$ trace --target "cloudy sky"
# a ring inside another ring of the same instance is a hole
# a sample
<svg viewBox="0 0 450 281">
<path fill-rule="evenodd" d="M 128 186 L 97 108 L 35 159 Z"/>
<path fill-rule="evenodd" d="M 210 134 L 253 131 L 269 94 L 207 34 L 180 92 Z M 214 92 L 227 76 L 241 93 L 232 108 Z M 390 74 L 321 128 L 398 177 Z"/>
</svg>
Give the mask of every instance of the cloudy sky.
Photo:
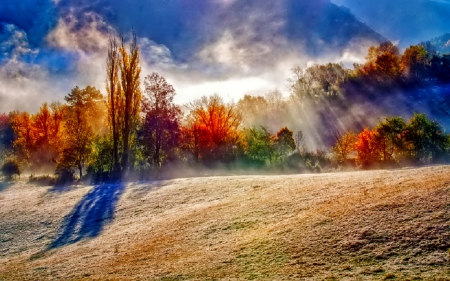
<svg viewBox="0 0 450 281">
<path fill-rule="evenodd" d="M 141 51 L 142 81 L 145 75 L 155 71 L 165 76 L 177 91 L 176 103 L 184 103 L 202 95 L 219 93 L 227 100 L 236 100 L 244 94 L 262 95 L 277 88 L 281 91 L 285 91 L 290 68 L 297 64 L 334 61 L 350 65 L 354 62 L 361 62 L 368 45 L 385 38 L 397 41 L 402 48 L 450 31 L 450 0 L 395 0 L 362 1 L 356 0 L 295 0 L 264 1 L 258 0 L 9 0 L 1 0 L 0 5 L 0 112 L 16 109 L 34 111 L 45 101 L 61 100 L 74 87 L 92 85 L 104 92 L 106 50 L 109 36 L 121 34 L 127 37 L 132 27 L 136 31 Z M 337 9 L 343 4 L 350 10 Z M 361 25 L 358 20 L 368 25 Z"/>
</svg>

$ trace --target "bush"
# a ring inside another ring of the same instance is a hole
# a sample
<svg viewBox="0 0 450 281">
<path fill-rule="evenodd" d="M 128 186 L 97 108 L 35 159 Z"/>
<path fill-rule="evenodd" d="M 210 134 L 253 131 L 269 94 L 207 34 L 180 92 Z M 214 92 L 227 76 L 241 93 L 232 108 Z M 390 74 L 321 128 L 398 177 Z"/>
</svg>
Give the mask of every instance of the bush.
<svg viewBox="0 0 450 281">
<path fill-rule="evenodd" d="M 2 166 L 1 170 L 2 174 L 6 177 L 7 180 L 11 180 L 12 179 L 14 175 L 18 175 L 20 179 L 20 176 L 21 172 L 19 164 L 14 160 L 7 160 Z"/>
<path fill-rule="evenodd" d="M 74 170 L 72 168 L 64 167 L 57 167 L 56 172 L 56 180 L 55 185 L 65 185 L 73 183 L 76 179 Z"/>
<path fill-rule="evenodd" d="M 50 186 L 55 184 L 55 177 L 49 175 L 45 175 L 39 176 L 30 175 L 29 179 L 29 183 L 30 183 L 42 186 Z"/>
</svg>

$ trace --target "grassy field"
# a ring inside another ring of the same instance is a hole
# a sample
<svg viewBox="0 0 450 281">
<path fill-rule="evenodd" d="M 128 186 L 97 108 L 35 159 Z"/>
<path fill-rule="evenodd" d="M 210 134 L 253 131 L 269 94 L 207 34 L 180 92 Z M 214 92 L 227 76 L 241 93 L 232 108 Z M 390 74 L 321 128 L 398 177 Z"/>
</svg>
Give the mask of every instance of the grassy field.
<svg viewBox="0 0 450 281">
<path fill-rule="evenodd" d="M 191 178 L 154 182 L 60 188 L 35 186 L 22 182 L 12 184 L 0 183 L 0 280 L 253 280 L 450 280 L 450 166 L 435 166 L 426 168 L 325 174 L 269 176 L 234 176 Z"/>
</svg>

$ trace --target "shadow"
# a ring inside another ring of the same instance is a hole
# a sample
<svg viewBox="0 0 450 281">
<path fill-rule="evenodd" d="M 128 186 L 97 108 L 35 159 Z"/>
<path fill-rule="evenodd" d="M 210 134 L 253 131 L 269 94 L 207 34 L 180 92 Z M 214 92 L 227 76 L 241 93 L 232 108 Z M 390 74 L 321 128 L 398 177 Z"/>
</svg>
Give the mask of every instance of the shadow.
<svg viewBox="0 0 450 281">
<path fill-rule="evenodd" d="M 76 188 L 76 185 L 66 184 L 55 184 L 47 191 L 50 193 L 64 193 L 74 189 L 75 186 Z"/>
<path fill-rule="evenodd" d="M 130 196 L 128 196 L 132 199 L 138 199 L 144 197 L 147 193 L 152 192 L 158 190 L 163 187 L 166 186 L 173 184 L 173 180 L 161 180 L 157 181 L 148 181 L 137 183 L 132 190 Z"/>
<path fill-rule="evenodd" d="M 4 191 L 5 190 L 13 184 L 10 182 L 0 182 L 0 192 Z"/>
<path fill-rule="evenodd" d="M 124 191 L 125 187 L 124 183 L 112 183 L 110 184 L 104 184 L 95 186 L 91 191 L 84 196 L 81 200 L 65 218 L 63 223 L 59 231 L 59 234 L 55 241 L 49 245 L 48 250 L 77 242 L 83 239 L 93 238 L 98 236 L 102 231 L 105 225 L 113 220 L 116 206 L 120 198 Z"/>
</svg>

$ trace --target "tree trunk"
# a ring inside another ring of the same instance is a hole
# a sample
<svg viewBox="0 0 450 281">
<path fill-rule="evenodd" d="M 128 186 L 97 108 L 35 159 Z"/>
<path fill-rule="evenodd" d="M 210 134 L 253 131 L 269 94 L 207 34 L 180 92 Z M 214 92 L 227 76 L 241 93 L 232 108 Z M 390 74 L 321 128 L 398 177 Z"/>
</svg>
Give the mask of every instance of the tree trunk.
<svg viewBox="0 0 450 281">
<path fill-rule="evenodd" d="M 80 162 L 78 165 L 79 171 L 79 175 L 81 181 L 82 178 L 82 174 L 83 176 L 82 171 L 82 165 Z"/>
</svg>

